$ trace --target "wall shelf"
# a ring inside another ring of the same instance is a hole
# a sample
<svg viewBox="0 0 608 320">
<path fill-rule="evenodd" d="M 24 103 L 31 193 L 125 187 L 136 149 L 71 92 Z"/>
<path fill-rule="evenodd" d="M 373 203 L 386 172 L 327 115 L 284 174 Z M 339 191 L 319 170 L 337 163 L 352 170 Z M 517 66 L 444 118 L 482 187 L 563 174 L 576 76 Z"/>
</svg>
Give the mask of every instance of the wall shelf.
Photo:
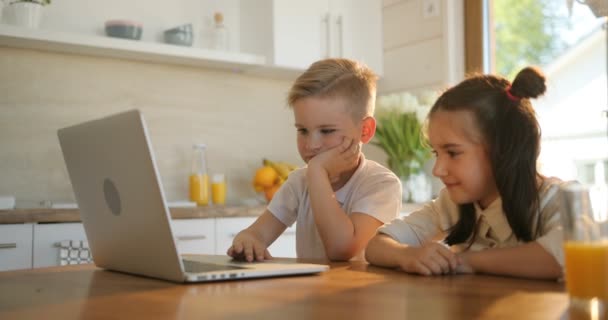
<svg viewBox="0 0 608 320">
<path fill-rule="evenodd" d="M 302 70 L 275 67 L 267 64 L 264 56 L 245 53 L 227 52 L 191 47 L 185 47 L 161 43 L 157 43 L 107 37 L 95 35 L 86 35 L 39 29 L 30 29 L 8 25 L 0 24 L 0 46 L 38 50 L 54 52 L 86 55 L 158 63 L 190 66 L 215 69 L 264 77 L 282 79 L 294 79 Z"/>
</svg>

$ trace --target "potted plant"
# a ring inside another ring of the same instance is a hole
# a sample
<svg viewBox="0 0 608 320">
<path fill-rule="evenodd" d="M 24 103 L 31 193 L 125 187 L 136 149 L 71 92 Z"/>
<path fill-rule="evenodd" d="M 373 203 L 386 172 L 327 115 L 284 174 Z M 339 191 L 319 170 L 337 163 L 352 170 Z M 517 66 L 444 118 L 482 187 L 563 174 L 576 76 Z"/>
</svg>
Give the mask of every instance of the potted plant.
<svg viewBox="0 0 608 320">
<path fill-rule="evenodd" d="M 422 133 L 422 122 L 429 109 L 429 104 L 420 104 L 416 96 L 408 93 L 381 96 L 377 98 L 377 110 L 376 114 L 377 128 L 375 136 L 371 143 L 381 148 L 386 154 L 388 167 L 402 180 L 403 194 L 403 201 L 424 202 L 430 200 L 431 187 L 429 179 L 423 170 L 424 164 L 431 157 L 430 148 L 425 144 Z M 425 95 L 430 98 L 429 94 Z"/>
<path fill-rule="evenodd" d="M 51 3 L 51 0 L 15 0 L 11 1 L 6 1 L 3 17 L 6 22 L 13 25 L 31 28 L 36 28 L 39 26 L 42 15 L 42 7 Z"/>
</svg>

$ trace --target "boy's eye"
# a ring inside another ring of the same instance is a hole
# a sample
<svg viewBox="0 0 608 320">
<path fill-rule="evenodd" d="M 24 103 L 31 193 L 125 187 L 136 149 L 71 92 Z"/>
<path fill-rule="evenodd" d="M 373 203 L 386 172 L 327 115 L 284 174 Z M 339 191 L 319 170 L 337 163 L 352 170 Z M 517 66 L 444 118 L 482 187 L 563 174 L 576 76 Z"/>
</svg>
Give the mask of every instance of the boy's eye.
<svg viewBox="0 0 608 320">
<path fill-rule="evenodd" d="M 330 134 L 336 131 L 335 129 L 322 129 L 321 132 L 323 134 Z"/>
<path fill-rule="evenodd" d="M 451 151 L 447 151 L 448 155 L 452 158 L 453 158 L 459 155 L 460 153 L 461 152 Z"/>
<path fill-rule="evenodd" d="M 300 129 L 297 129 L 298 134 L 302 135 L 306 135 L 308 133 L 307 129 L 302 128 L 298 128 Z"/>
</svg>

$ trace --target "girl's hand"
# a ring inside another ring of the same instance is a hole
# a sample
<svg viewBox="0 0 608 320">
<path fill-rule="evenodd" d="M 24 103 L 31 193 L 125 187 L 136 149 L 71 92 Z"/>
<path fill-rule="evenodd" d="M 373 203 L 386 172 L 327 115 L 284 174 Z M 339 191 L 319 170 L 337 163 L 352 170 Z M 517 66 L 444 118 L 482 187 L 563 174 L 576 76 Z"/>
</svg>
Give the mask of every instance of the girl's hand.
<svg viewBox="0 0 608 320">
<path fill-rule="evenodd" d="M 468 257 L 471 253 L 469 252 L 465 252 L 463 253 L 457 254 L 458 262 L 459 262 L 457 268 L 455 269 L 455 273 L 462 274 L 471 274 L 475 273 L 475 271 L 469 262 Z"/>
<path fill-rule="evenodd" d="M 420 247 L 408 247 L 403 249 L 408 251 L 403 255 L 403 259 L 401 259 L 400 266 L 404 271 L 411 273 L 415 273 L 428 276 L 433 275 L 440 275 L 454 273 L 459 265 L 459 260 L 456 254 L 451 251 L 447 247 L 442 244 L 434 242 L 429 242 Z"/>
<path fill-rule="evenodd" d="M 318 154 L 308 162 L 308 167 L 311 168 L 318 167 L 323 169 L 327 174 L 331 182 L 334 182 L 339 179 L 341 173 L 357 166 L 361 149 L 360 143 L 353 138 L 343 137 L 343 140 L 341 144 L 337 146 L 324 151 Z"/>
</svg>

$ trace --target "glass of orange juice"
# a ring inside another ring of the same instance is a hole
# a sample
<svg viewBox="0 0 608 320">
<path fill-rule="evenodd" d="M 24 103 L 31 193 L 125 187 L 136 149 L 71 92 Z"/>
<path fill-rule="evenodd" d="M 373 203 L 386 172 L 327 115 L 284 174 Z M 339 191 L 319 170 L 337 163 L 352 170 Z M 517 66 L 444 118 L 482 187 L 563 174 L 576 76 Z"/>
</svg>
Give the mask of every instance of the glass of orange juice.
<svg viewBox="0 0 608 320">
<path fill-rule="evenodd" d="M 213 204 L 218 205 L 224 205 L 226 198 L 226 184 L 225 175 L 221 173 L 216 173 L 212 175 L 211 188 L 211 192 Z"/>
<path fill-rule="evenodd" d="M 562 220 L 564 235 L 565 273 L 566 285 L 570 299 L 570 309 L 576 309 L 576 313 L 584 312 L 591 318 L 604 319 L 608 317 L 608 265 L 608 212 L 604 210 L 594 210 L 590 200 L 588 188 L 579 184 L 571 184 L 561 188 L 563 201 Z M 598 201 L 608 201 L 605 196 Z M 606 206 L 594 206 L 598 208 Z"/>
</svg>

